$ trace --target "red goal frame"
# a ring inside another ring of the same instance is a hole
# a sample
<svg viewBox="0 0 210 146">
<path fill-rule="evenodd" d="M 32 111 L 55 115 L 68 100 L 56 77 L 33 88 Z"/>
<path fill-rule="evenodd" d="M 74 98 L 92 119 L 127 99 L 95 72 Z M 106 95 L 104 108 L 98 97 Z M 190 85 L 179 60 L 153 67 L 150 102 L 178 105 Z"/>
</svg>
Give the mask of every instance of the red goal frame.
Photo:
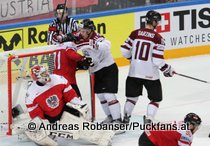
<svg viewBox="0 0 210 146">
<path fill-rule="evenodd" d="M 7 63 L 8 73 L 8 130 L 6 134 L 8 135 L 12 135 L 12 131 L 11 127 L 12 121 L 12 60 L 14 59 L 27 57 L 34 56 L 43 55 L 53 53 L 57 51 L 58 50 L 52 50 L 48 51 L 40 52 L 24 54 L 16 55 L 10 55 L 7 60 L 8 64 Z M 94 85 L 93 87 L 94 83 L 94 75 L 90 75 L 90 83 L 91 91 L 90 89 L 91 93 L 91 107 L 92 121 L 96 120 L 95 119 L 95 114 L 96 116 L 95 109 L 95 100 Z"/>
</svg>

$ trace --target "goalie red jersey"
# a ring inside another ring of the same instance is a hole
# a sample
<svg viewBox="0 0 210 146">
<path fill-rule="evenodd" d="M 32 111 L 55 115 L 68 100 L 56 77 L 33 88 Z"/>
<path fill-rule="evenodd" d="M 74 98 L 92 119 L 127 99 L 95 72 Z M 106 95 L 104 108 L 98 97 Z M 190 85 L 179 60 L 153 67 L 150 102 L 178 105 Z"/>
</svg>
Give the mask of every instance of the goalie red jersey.
<svg viewBox="0 0 210 146">
<path fill-rule="evenodd" d="M 76 70 L 77 62 L 82 60 L 84 57 L 76 52 L 75 47 L 70 43 L 66 43 L 62 45 L 61 45 L 58 51 L 54 54 L 55 66 L 54 73 L 60 75 L 64 76 L 71 84 L 76 84 L 76 80 L 75 76 Z"/>
<path fill-rule="evenodd" d="M 50 117 L 55 117 L 59 115 L 62 111 L 63 108 L 65 104 L 66 103 L 70 101 L 75 97 L 77 97 L 76 93 L 68 82 L 64 77 L 56 75 L 50 75 L 50 81 L 45 84 L 41 85 L 39 85 L 35 80 L 30 86 L 26 95 L 26 100 L 25 98 L 26 106 L 27 108 L 31 118 L 33 118 L 37 116 L 41 118 L 45 119 L 45 115 L 49 116 Z"/>
</svg>

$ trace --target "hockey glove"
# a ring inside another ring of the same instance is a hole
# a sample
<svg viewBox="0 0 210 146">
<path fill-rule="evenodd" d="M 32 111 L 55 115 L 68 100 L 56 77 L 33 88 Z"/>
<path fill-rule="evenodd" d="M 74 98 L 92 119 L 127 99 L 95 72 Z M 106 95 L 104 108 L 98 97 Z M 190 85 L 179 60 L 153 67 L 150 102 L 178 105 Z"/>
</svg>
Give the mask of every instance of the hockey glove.
<svg viewBox="0 0 210 146">
<path fill-rule="evenodd" d="M 175 74 L 175 70 L 170 66 L 172 65 L 165 64 L 160 70 L 162 71 L 164 76 L 167 77 L 171 77 Z"/>
<path fill-rule="evenodd" d="M 87 70 L 90 68 L 88 67 L 93 67 L 94 65 L 93 61 L 92 63 L 92 58 L 90 57 L 84 57 L 83 60 L 77 63 L 77 70 Z"/>
<path fill-rule="evenodd" d="M 71 102 L 67 102 L 69 103 L 66 103 L 66 107 L 67 105 L 70 109 L 71 107 L 73 111 L 75 110 L 80 113 L 78 115 L 74 113 L 70 112 L 68 113 L 70 113 L 77 116 L 81 117 L 81 116 L 85 119 L 89 121 L 90 119 L 90 113 L 88 112 L 90 112 L 88 107 L 87 104 L 75 104 Z"/>
<path fill-rule="evenodd" d="M 73 33 L 68 33 L 70 34 L 67 34 L 64 36 L 62 41 L 65 42 L 71 41 L 75 43 L 78 43 L 79 40 L 78 39 Z"/>
</svg>

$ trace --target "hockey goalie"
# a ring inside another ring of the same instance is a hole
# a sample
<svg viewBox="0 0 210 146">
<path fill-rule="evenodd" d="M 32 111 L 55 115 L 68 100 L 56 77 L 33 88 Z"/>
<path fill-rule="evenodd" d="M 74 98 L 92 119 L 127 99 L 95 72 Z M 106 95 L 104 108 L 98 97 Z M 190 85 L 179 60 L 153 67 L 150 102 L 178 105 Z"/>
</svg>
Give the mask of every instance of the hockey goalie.
<svg viewBox="0 0 210 146">
<path fill-rule="evenodd" d="M 57 136 L 59 136 L 76 140 L 79 139 L 83 139 L 95 144 L 105 146 L 110 144 L 111 140 L 114 135 L 114 132 L 110 130 L 87 130 L 82 128 L 82 123 L 89 122 L 88 114 L 89 110 L 86 104 L 78 98 L 76 93 L 68 82 L 64 77 L 57 75 L 53 74 L 49 74 L 47 70 L 44 66 L 36 65 L 31 68 L 31 76 L 33 80 L 32 84 L 29 87 L 26 95 L 25 102 L 30 118 L 28 119 L 21 118 L 21 114 L 18 115 L 20 120 L 12 124 L 13 133 L 26 135 L 29 139 L 36 143 L 40 145 L 58 145 L 58 143 L 53 139 Z M 74 129 L 68 128 L 70 127 L 64 129 L 59 127 L 51 129 L 47 128 L 50 124 L 55 124 L 63 126 L 75 125 Z M 66 137 L 63 135 L 68 135 Z"/>
</svg>

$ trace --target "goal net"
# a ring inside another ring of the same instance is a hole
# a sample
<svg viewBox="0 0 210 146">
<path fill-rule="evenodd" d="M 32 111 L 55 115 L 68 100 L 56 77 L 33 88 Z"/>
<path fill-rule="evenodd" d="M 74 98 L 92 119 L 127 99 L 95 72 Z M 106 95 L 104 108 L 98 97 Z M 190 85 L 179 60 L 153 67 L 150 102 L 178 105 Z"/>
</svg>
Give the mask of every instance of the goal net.
<svg viewBox="0 0 210 146">
<path fill-rule="evenodd" d="M 0 135 L 12 135 L 11 124 L 13 123 L 12 112 L 12 108 L 18 105 L 20 105 L 27 116 L 27 109 L 25 105 L 25 97 L 29 83 L 33 81 L 30 76 L 30 68 L 37 64 L 42 64 L 48 69 L 49 73 L 53 73 L 54 65 L 54 53 L 58 50 L 58 46 L 51 45 L 53 46 L 47 46 L 39 47 L 28 49 L 24 49 L 12 51 L 4 52 L 0 54 L 0 96 L 1 100 L 0 105 Z M 91 96 L 91 86 L 90 82 L 92 78 L 90 78 L 88 71 L 77 72 L 77 82 L 84 101 L 89 105 L 91 112 L 91 116 L 93 120 L 95 116 L 94 105 L 94 98 L 93 93 Z"/>
</svg>

